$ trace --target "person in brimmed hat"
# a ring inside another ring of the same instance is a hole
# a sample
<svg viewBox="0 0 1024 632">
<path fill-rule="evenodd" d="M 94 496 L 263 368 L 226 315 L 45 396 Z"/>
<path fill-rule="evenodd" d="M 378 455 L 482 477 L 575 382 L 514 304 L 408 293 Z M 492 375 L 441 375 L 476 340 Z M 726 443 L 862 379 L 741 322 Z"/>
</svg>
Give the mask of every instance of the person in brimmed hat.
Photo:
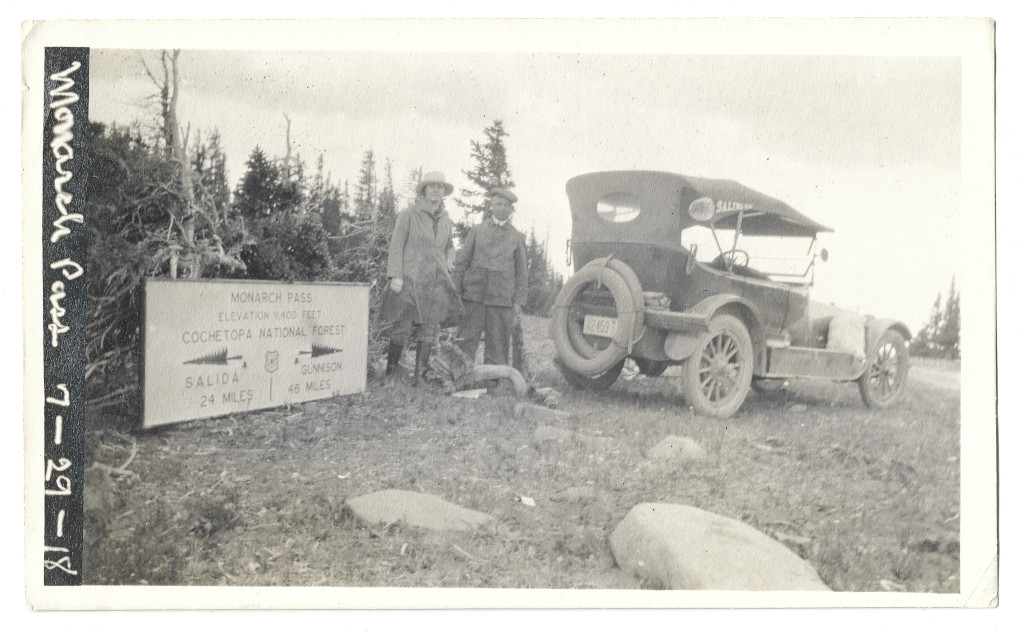
<svg viewBox="0 0 1024 632">
<path fill-rule="evenodd" d="M 493 188 L 488 192 L 490 215 L 469 230 L 464 247 L 458 253 L 455 264 L 454 279 L 465 308 L 464 315 L 458 331 L 461 349 L 471 358 L 475 359 L 481 333 L 485 336 L 484 364 L 508 365 L 510 339 L 514 317 L 521 311 L 527 300 L 527 259 L 524 236 L 509 223 L 517 198 L 513 192 L 503 188 Z"/>
<path fill-rule="evenodd" d="M 454 265 L 453 225 L 443 205 L 443 198 L 454 191 L 441 172 L 426 172 L 416 187 L 417 198 L 410 206 L 398 214 L 390 245 L 387 267 L 389 286 L 384 305 L 384 318 L 392 323 L 385 376 L 393 376 L 405 346 L 411 338 L 417 343 L 414 385 L 418 384 L 428 365 L 431 351 L 437 342 L 441 322 L 458 322 L 462 312 L 462 305 L 451 275 Z"/>
</svg>

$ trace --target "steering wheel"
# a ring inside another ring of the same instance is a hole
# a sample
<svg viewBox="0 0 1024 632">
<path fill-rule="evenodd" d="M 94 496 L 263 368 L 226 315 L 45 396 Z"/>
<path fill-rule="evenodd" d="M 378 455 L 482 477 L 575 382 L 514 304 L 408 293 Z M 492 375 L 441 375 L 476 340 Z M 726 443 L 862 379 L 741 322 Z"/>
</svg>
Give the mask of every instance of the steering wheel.
<svg viewBox="0 0 1024 632">
<path fill-rule="evenodd" d="M 749 267 L 749 255 L 746 251 L 738 249 L 733 249 L 722 253 L 713 261 L 713 266 L 731 269 L 732 266 L 738 266 Z"/>
</svg>

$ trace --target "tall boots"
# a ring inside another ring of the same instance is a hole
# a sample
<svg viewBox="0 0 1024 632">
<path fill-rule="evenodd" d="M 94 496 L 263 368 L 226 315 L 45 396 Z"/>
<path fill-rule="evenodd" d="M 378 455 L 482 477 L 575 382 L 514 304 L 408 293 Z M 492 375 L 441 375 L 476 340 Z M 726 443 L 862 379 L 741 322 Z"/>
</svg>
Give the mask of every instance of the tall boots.
<svg viewBox="0 0 1024 632">
<path fill-rule="evenodd" d="M 429 363 L 433 345 L 429 343 L 421 342 L 417 342 L 416 349 L 414 377 L 413 382 L 413 386 L 418 386 L 429 367 Z M 396 373 L 399 369 L 399 361 L 404 349 L 404 345 L 400 343 L 390 342 L 387 352 L 387 363 L 385 371 L 385 383 L 393 383 L 397 377 Z"/>
<path fill-rule="evenodd" d="M 429 362 L 432 349 L 432 344 L 425 342 L 418 342 L 416 349 L 415 371 L 414 376 L 413 386 L 419 386 L 422 379 L 429 367 Z"/>
<path fill-rule="evenodd" d="M 385 381 L 394 381 L 394 375 L 399 366 L 399 361 L 404 349 L 404 345 L 400 343 L 390 342 L 387 352 L 387 363 L 385 373 Z"/>
</svg>

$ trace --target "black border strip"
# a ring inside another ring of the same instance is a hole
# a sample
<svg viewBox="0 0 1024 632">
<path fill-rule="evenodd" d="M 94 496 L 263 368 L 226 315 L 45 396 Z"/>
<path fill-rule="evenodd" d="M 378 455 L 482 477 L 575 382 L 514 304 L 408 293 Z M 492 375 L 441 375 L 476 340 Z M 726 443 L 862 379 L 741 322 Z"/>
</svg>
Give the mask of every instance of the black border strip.
<svg viewBox="0 0 1024 632">
<path fill-rule="evenodd" d="M 89 48 L 46 47 L 44 65 L 42 172 L 42 241 L 44 434 L 44 516 L 43 585 L 48 586 L 82 585 L 86 315 L 87 303 L 86 268 L 88 237 L 86 221 L 86 195 L 88 179 L 88 150 Z"/>
</svg>

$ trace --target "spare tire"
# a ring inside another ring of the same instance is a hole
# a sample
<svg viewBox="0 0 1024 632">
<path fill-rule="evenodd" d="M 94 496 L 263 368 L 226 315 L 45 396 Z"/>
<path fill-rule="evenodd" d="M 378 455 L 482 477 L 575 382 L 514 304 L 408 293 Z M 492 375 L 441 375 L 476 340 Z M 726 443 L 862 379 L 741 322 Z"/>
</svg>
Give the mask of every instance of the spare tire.
<svg viewBox="0 0 1024 632">
<path fill-rule="evenodd" d="M 569 279 L 559 293 L 555 303 L 551 328 L 551 335 L 559 358 L 568 369 L 586 376 L 595 376 L 606 372 L 626 356 L 633 343 L 643 335 L 643 293 L 639 280 L 626 263 L 612 259 L 603 259 L 590 262 Z M 583 335 L 581 321 L 570 317 L 570 308 L 581 292 L 591 285 L 598 283 L 608 288 L 614 301 L 618 321 L 615 332 L 609 344 L 603 348 L 594 347 Z"/>
<path fill-rule="evenodd" d="M 628 264 L 610 257 L 592 261 L 586 265 L 598 268 L 610 268 L 621 276 L 630 288 L 633 298 L 634 310 L 637 316 L 633 326 L 632 342 L 639 340 L 644 331 L 643 311 L 646 305 L 640 280 Z M 592 346 L 583 333 L 581 322 L 567 317 L 567 334 L 575 352 L 584 357 L 589 358 L 594 357 L 603 349 Z M 627 348 L 627 353 L 631 352 L 631 343 Z"/>
</svg>

